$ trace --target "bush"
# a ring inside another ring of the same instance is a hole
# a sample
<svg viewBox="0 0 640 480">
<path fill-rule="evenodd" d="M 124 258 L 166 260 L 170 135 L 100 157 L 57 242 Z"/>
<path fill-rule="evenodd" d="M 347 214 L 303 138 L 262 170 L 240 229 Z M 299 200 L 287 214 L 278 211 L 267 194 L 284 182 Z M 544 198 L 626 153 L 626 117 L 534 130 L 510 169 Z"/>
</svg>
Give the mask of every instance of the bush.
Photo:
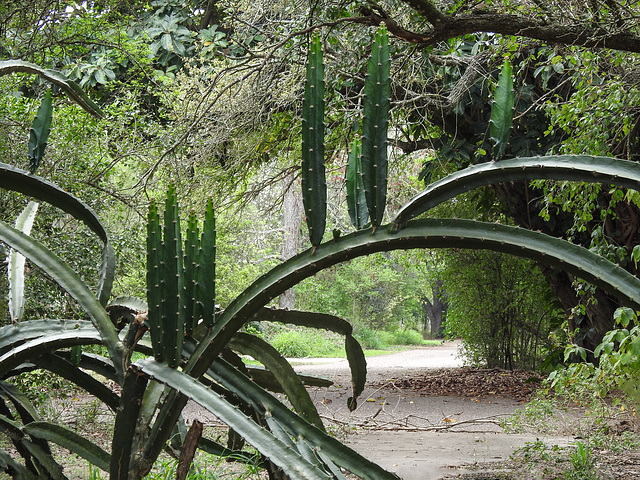
<svg viewBox="0 0 640 480">
<path fill-rule="evenodd" d="M 354 333 L 354 337 L 358 340 L 364 349 L 383 350 L 388 348 L 390 344 L 389 340 L 391 336 L 388 332 L 380 331 L 367 327 L 361 327 Z"/>
<path fill-rule="evenodd" d="M 299 332 L 294 330 L 287 330 L 276 335 L 270 342 L 275 349 L 285 357 L 296 358 L 311 356 L 311 347 L 305 338 L 306 337 Z"/>
<path fill-rule="evenodd" d="M 424 340 L 422 336 L 418 331 L 410 329 L 406 329 L 404 330 L 400 330 L 393 332 L 393 339 L 391 343 L 393 345 L 424 345 Z"/>
</svg>

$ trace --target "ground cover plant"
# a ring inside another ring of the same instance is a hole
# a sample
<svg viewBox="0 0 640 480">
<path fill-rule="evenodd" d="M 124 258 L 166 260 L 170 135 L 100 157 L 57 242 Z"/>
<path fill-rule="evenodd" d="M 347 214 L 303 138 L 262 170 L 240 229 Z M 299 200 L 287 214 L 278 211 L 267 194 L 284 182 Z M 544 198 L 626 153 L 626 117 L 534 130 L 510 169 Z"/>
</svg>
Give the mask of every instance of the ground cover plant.
<svg viewBox="0 0 640 480">
<path fill-rule="evenodd" d="M 312 247 L 275 267 L 252 284 L 242 294 L 218 311 L 215 300 L 215 269 L 215 214 L 209 201 L 203 222 L 192 213 L 184 221 L 172 186 L 160 205 L 152 201 L 148 214 L 146 300 L 130 298 L 110 299 L 115 259 L 109 236 L 99 219 L 82 201 L 40 177 L 5 164 L 0 164 L 0 187 L 51 203 L 88 225 L 104 245 L 97 291 L 93 293 L 79 275 L 51 251 L 23 232 L 25 226 L 0 223 L 0 239 L 47 273 L 83 308 L 88 319 L 45 319 L 23 322 L 14 314 L 14 323 L 0 329 L 0 398 L 0 423 L 21 458 L 14 458 L 5 450 L 0 453 L 0 467 L 12 476 L 24 478 L 65 478 L 61 465 L 51 454 L 50 443 L 56 443 L 84 458 L 114 479 L 140 479 L 149 473 L 165 448 L 173 452 L 186 473 L 197 448 L 263 469 L 273 478 L 344 478 L 343 469 L 365 479 L 396 478 L 327 434 L 302 382 L 323 385 L 321 380 L 297 377 L 288 363 L 269 345 L 244 327 L 254 321 L 278 322 L 330 330 L 344 336 L 346 353 L 352 370 L 353 392 L 347 403 L 354 409 L 366 377 L 366 362 L 349 322 L 331 315 L 266 308 L 270 301 L 292 286 L 323 269 L 360 256 L 399 249 L 452 247 L 493 250 L 530 258 L 567 271 L 599 287 L 632 308 L 640 308 L 640 280 L 607 259 L 583 247 L 534 231 L 479 221 L 416 217 L 463 192 L 495 183 L 538 178 L 603 182 L 636 190 L 640 185 L 640 166 L 632 162 L 605 157 L 564 155 L 508 159 L 470 167 L 436 181 L 406 204 L 389 224 L 383 224 L 388 177 L 387 130 L 390 88 L 390 60 L 386 28 L 380 28 L 373 43 L 363 103 L 362 139 L 347 170 L 348 209 L 358 231 L 324 241 L 327 207 L 324 162 L 324 86 L 322 41 L 316 36 L 311 40 L 303 106 L 302 176 L 304 208 Z M 34 368 L 45 368 L 78 385 L 116 412 L 110 447 L 105 449 L 66 427 L 43 420 L 10 378 Z M 180 417 L 188 399 L 201 405 L 231 427 L 226 445 L 205 437 L 198 421 L 187 430 Z M 510 136 L 512 93 L 505 78 L 496 88 L 492 136 L 498 159 Z M 238 354 L 254 356 L 266 369 L 245 366 Z M 107 356 L 91 354 L 80 347 L 98 344 L 105 346 Z M 111 389 L 85 371 L 98 372 L 119 387 Z M 34 151 L 43 152 L 47 135 L 34 135 Z M 262 387 L 286 394 L 293 411 Z M 20 286 L 19 268 L 15 267 L 12 289 Z M 242 448 L 248 441 L 259 456 Z M 147 355 L 133 361 L 134 351 Z"/>
</svg>

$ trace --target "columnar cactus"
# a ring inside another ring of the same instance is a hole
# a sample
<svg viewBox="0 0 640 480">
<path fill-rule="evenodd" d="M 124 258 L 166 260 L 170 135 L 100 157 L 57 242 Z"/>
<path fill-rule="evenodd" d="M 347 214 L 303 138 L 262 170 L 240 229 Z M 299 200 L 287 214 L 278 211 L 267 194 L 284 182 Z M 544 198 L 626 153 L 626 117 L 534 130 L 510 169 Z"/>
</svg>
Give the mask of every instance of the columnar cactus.
<svg viewBox="0 0 640 480">
<path fill-rule="evenodd" d="M 320 38 L 317 34 L 312 37 L 308 58 L 302 116 L 302 193 L 304 210 L 308 227 L 311 244 L 315 247 L 321 243 L 326 225 L 326 209 L 327 198 L 324 159 L 324 67 L 322 53 L 322 44 Z"/>
</svg>

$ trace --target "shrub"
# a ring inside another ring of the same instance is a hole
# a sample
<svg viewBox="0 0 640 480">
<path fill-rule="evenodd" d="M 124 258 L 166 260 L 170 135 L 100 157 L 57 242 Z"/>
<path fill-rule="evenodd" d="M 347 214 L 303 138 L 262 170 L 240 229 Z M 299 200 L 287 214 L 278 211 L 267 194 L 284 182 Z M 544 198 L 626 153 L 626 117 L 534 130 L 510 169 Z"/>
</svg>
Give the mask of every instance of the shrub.
<svg viewBox="0 0 640 480">
<path fill-rule="evenodd" d="M 354 333 L 354 337 L 358 340 L 364 349 L 382 350 L 388 348 L 390 344 L 389 342 L 390 338 L 389 332 L 380 331 L 367 327 L 361 327 Z"/>
<path fill-rule="evenodd" d="M 342 340 L 338 337 L 326 332 L 319 332 L 314 330 L 298 329 L 284 330 L 276 334 L 270 341 L 271 345 L 280 353 L 284 356 L 290 358 L 317 357 L 344 356 L 344 349 L 342 345 Z"/>
<path fill-rule="evenodd" d="M 312 350 L 306 338 L 302 333 L 295 330 L 286 330 L 276 335 L 270 342 L 274 348 L 285 357 L 294 358 L 298 358 L 310 356 Z"/>
<path fill-rule="evenodd" d="M 410 329 L 406 329 L 404 330 L 400 330 L 393 332 L 391 345 L 424 345 L 424 340 L 422 336 L 418 331 Z"/>
</svg>

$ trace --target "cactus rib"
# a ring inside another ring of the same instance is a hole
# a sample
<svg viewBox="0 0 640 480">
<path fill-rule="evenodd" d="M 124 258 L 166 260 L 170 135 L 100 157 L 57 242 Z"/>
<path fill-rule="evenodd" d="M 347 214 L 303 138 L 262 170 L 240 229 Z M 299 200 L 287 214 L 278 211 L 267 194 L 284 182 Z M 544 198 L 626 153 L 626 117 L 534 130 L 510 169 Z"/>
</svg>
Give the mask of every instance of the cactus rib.
<svg viewBox="0 0 640 480">
<path fill-rule="evenodd" d="M 327 199 L 324 157 L 324 69 L 322 54 L 322 44 L 319 36 L 315 34 L 312 38 L 308 58 L 302 116 L 302 193 L 304 210 L 309 230 L 310 243 L 314 246 L 320 245 L 326 226 L 326 207 Z"/>
<path fill-rule="evenodd" d="M 382 25 L 377 32 L 368 66 L 364 89 L 363 114 L 362 163 L 362 176 L 369 216 L 374 229 L 381 225 L 386 204 L 387 177 L 388 173 L 387 144 L 387 135 L 390 100 L 390 60 L 387 30 Z"/>
<path fill-rule="evenodd" d="M 369 215 L 362 177 L 362 147 L 359 139 L 354 139 L 348 155 L 348 163 L 346 169 L 346 180 L 347 202 L 348 210 L 351 222 L 357 230 L 363 229 L 367 223 Z"/>
</svg>

